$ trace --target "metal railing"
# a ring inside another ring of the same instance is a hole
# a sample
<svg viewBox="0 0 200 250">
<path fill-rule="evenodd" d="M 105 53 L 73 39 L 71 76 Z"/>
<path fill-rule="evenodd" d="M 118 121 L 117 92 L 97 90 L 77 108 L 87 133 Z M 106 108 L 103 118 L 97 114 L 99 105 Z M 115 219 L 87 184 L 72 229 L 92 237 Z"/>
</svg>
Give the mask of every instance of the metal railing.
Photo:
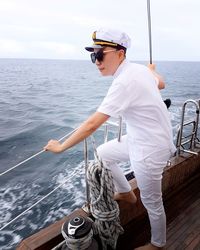
<svg viewBox="0 0 200 250">
<path fill-rule="evenodd" d="M 177 133 L 177 139 L 176 144 L 177 150 L 176 155 L 179 156 L 181 152 L 184 152 L 196 155 L 198 155 L 198 153 L 194 151 L 195 148 L 200 142 L 198 138 L 198 132 L 199 118 L 200 100 L 199 101 L 195 101 L 195 100 L 190 99 L 186 101 L 185 101 L 183 105 L 182 110 L 181 123 Z M 192 105 L 196 107 L 196 116 L 193 120 L 185 121 L 185 116 L 186 106 L 188 106 L 188 104 L 194 104 Z M 186 135 L 183 135 L 183 129 L 187 127 L 192 126 L 192 132 Z M 189 145 L 189 149 L 185 149 L 185 145 Z"/>
<path fill-rule="evenodd" d="M 11 220 L 7 222 L 2 226 L 0 227 L 0 231 L 5 229 L 8 226 L 14 222 L 25 214 L 30 210 L 40 203 L 56 191 L 79 172 L 76 168 L 70 176 L 66 178 L 64 182 L 63 182 L 55 188 L 25 210 L 19 214 L 14 218 Z M 45 152 L 45 150 L 41 150 L 41 151 L 35 154 L 19 163 L 14 166 L 13 166 L 1 173 L 0 172 L 0 177 L 19 167 L 20 167 L 25 163 Z M 118 136 L 118 141 L 122 140 L 121 139 L 122 127 L 121 129 L 122 123 L 122 119 L 120 118 L 118 123 L 107 121 L 105 124 L 105 129 L 106 139 L 108 136 L 108 127 L 109 125 L 119 127 Z M 84 142 L 84 153 L 85 169 L 85 173 L 86 175 L 88 163 L 88 146 L 87 139 L 85 139 Z M 85 211 L 87 208 L 89 212 L 89 202 L 90 198 L 89 189 L 86 176 L 85 175 L 86 186 L 86 198 Z M 62 141 L 62 140 L 67 138 L 73 134 L 79 127 L 78 127 L 72 131 L 61 138 L 57 141 Z"/>
<path fill-rule="evenodd" d="M 104 126 L 105 126 L 104 135 L 104 142 L 107 142 L 108 140 L 108 128 L 110 125 L 118 128 L 118 139 L 119 143 L 121 141 L 122 131 L 122 117 L 119 117 L 118 122 L 107 121 Z"/>
<path fill-rule="evenodd" d="M 88 143 L 87 139 L 88 138 L 84 139 L 84 154 L 85 170 L 85 174 L 86 192 L 86 201 L 82 208 L 84 211 L 90 213 L 90 208 L 89 203 L 90 205 L 90 199 L 89 184 L 88 184 L 86 175 L 88 167 L 89 162 L 88 157 Z M 118 122 L 108 121 L 105 122 L 104 127 L 104 143 L 108 141 L 108 137 L 109 129 L 110 126 L 118 128 L 118 139 L 119 143 L 121 141 L 122 131 L 122 117 L 119 117 Z M 96 144 L 93 136 L 91 136 L 92 140 L 93 148 L 94 151 L 96 151 Z"/>
</svg>

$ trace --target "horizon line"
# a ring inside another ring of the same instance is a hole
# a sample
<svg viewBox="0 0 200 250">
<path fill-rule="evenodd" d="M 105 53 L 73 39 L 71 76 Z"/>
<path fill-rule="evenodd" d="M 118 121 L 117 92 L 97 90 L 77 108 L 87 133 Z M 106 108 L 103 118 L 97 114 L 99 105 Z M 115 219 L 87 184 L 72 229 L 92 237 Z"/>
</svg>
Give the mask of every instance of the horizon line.
<svg viewBox="0 0 200 250">
<path fill-rule="evenodd" d="M 70 59 L 64 58 L 33 58 L 29 57 L 31 58 L 25 57 L 0 57 L 0 60 L 10 60 L 8 59 L 13 60 L 52 60 L 69 61 L 89 61 L 90 63 L 90 59 L 72 59 L 68 58 Z M 177 59 L 155 59 L 154 62 L 200 62 L 200 58 L 199 60 L 189 60 L 183 59 L 185 60 Z M 135 60 L 131 59 L 127 59 L 130 61 L 141 62 L 145 62 L 150 60 L 147 59 L 137 59 Z"/>
</svg>

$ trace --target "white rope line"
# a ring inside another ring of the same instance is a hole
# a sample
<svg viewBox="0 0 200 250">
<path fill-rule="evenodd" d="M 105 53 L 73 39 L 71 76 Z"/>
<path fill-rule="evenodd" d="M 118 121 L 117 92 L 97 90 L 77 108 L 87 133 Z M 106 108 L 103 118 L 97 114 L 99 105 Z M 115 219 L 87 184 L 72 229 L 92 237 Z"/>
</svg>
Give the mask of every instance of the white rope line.
<svg viewBox="0 0 200 250">
<path fill-rule="evenodd" d="M 25 160 L 12 167 L 5 171 L 1 173 L 0 172 L 0 176 L 2 176 L 7 173 L 21 165 L 26 162 L 30 160 L 38 155 L 39 155 L 45 151 L 43 150 L 39 152 Z"/>
<path fill-rule="evenodd" d="M 77 173 L 79 169 L 75 169 L 77 170 L 74 170 L 70 176 L 62 183 L 60 184 L 54 189 L 50 192 L 35 203 L 27 209 L 17 216 L 2 227 L 1 226 L 0 231 L 2 230 L 15 221 L 27 212 L 38 204 L 49 196 L 62 186 Z"/>
<path fill-rule="evenodd" d="M 27 159 L 26 159 L 23 161 L 19 163 L 5 171 L 1 173 L 0 172 L 0 177 L 11 171 L 16 168 L 30 160 L 35 157 L 41 154 L 41 153 L 46 152 L 45 150 L 41 150 L 41 151 L 35 154 Z M 59 141 L 63 140 L 64 139 L 69 136 L 77 130 L 79 128 L 77 128 L 75 129 L 58 140 Z"/>
<path fill-rule="evenodd" d="M 60 250 L 62 246 L 66 246 L 66 241 L 65 240 L 63 241 L 56 246 L 51 249 L 52 250 Z"/>
</svg>

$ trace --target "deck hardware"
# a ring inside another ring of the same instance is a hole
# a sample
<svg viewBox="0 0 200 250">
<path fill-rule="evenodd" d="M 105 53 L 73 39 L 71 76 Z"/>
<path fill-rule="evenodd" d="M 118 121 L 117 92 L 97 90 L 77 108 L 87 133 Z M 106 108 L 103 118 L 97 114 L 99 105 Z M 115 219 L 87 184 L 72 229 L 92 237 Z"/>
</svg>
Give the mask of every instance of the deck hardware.
<svg viewBox="0 0 200 250">
<path fill-rule="evenodd" d="M 184 102 L 182 109 L 181 124 L 178 130 L 177 135 L 177 140 L 176 144 L 177 150 L 176 155 L 179 156 L 181 152 L 184 152 L 189 153 L 194 155 L 198 155 L 197 154 L 194 150 L 194 149 L 198 143 L 199 145 L 199 140 L 197 136 L 199 120 L 199 113 L 200 105 L 200 101 L 197 102 L 197 101 L 190 99 L 189 99 Z M 186 121 L 184 120 L 185 116 L 186 106 L 191 103 L 195 105 L 193 106 L 196 106 L 196 117 L 192 120 Z M 189 126 L 192 125 L 192 132 L 188 135 L 184 135 L 183 137 L 183 128 Z M 187 149 L 184 148 L 185 145 L 188 145 L 189 143 L 189 148 Z"/>
</svg>

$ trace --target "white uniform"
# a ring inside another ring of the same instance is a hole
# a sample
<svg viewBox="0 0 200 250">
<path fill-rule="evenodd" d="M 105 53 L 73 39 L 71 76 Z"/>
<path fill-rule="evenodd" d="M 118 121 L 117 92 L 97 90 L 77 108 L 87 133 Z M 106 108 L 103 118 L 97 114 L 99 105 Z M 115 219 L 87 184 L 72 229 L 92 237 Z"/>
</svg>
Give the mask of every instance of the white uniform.
<svg viewBox="0 0 200 250">
<path fill-rule="evenodd" d="M 98 147 L 98 154 L 106 166 L 111 169 L 113 176 L 116 190 L 121 193 L 130 191 L 131 188 L 124 175 L 117 162 L 130 160 L 140 191 L 141 199 L 148 212 L 151 225 L 151 230 L 152 236 L 151 243 L 159 247 L 165 246 L 166 240 L 166 219 L 162 201 L 161 182 L 163 169 L 166 165 L 167 161 L 176 149 L 173 143 L 172 129 L 169 114 L 160 94 L 156 79 L 147 67 L 124 60 L 115 73 L 113 82 L 109 89 L 107 94 L 97 111 L 106 114 L 112 117 L 117 117 L 122 116 L 126 124 L 127 131 L 127 135 L 123 136 L 121 142 L 113 140 Z"/>
</svg>

